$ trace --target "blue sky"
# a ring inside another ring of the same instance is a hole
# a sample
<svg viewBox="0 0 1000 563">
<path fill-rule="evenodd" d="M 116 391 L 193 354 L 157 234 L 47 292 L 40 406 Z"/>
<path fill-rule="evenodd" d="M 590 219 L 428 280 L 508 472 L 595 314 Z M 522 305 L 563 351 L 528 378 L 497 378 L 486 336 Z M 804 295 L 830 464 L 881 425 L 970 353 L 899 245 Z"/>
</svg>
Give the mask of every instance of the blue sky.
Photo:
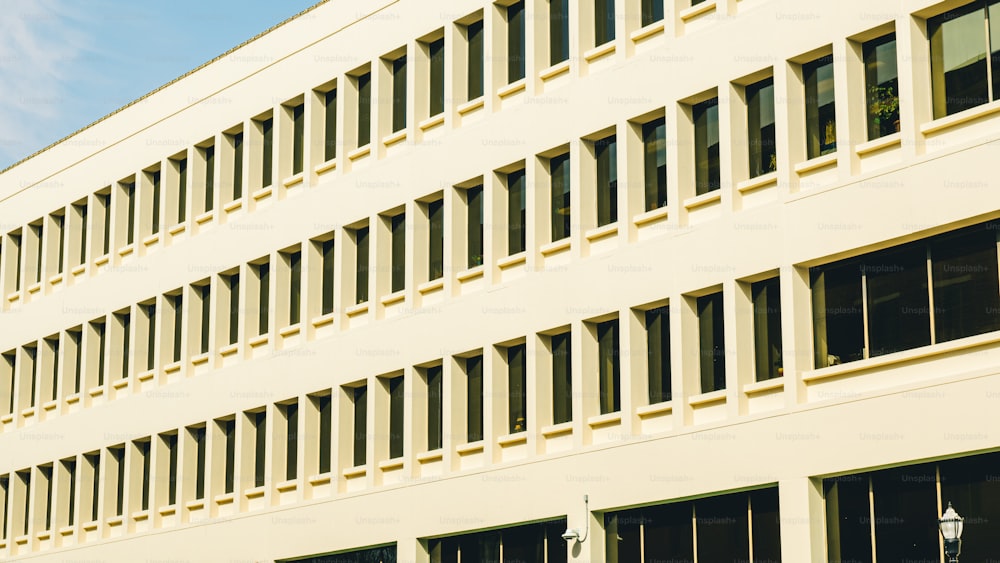
<svg viewBox="0 0 1000 563">
<path fill-rule="evenodd" d="M 0 170 L 62 138 L 320 1 L 312 0 L 3 0 L 0 21 Z"/>
</svg>

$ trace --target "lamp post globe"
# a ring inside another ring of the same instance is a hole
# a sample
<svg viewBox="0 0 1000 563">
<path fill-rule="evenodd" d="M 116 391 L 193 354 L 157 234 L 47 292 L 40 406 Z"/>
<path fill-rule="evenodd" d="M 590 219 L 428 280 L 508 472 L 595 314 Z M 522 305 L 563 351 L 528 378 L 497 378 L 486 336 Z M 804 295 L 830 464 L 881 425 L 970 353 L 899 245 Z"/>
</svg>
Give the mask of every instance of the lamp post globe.
<svg viewBox="0 0 1000 563">
<path fill-rule="evenodd" d="M 939 525 L 939 530 L 944 540 L 944 552 L 948 563 L 958 563 L 958 558 L 961 548 L 961 537 L 964 526 L 964 519 L 957 513 L 949 502 L 947 508 L 938 521 Z"/>
</svg>

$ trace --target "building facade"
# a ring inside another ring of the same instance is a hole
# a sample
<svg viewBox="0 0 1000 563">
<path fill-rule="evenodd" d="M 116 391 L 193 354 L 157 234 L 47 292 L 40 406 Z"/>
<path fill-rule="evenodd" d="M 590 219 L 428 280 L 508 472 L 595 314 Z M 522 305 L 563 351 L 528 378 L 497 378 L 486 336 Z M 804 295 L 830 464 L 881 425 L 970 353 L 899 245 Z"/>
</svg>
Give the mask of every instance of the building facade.
<svg viewBox="0 0 1000 563">
<path fill-rule="evenodd" d="M 966 518 L 963 557 L 983 562 L 1000 548 L 1000 282 L 997 247 L 1000 237 L 1000 0 L 519 0 L 438 2 L 337 0 L 316 6 L 0 174 L 0 558 L 27 561 L 702 562 L 943 561 L 937 519 L 949 502 Z"/>
</svg>

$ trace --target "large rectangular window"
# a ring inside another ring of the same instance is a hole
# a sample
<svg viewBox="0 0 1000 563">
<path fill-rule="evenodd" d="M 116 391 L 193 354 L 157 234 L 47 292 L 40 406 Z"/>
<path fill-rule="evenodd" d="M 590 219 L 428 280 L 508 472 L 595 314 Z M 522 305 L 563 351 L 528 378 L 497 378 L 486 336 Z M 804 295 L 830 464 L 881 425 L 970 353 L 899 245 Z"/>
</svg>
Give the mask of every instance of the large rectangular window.
<svg viewBox="0 0 1000 563">
<path fill-rule="evenodd" d="M 665 120 L 661 117 L 652 121 L 642 124 L 643 154 L 645 198 L 645 210 L 650 211 L 667 205 L 666 158 Z"/>
<path fill-rule="evenodd" d="M 692 110 L 695 133 L 695 167 L 696 195 L 701 195 L 719 189 L 721 180 L 719 128 L 718 98 L 713 98 L 695 105 Z"/>
<path fill-rule="evenodd" d="M 508 255 L 513 255 L 526 250 L 526 197 L 525 170 L 521 169 L 508 173 L 506 177 L 507 187 L 508 251 Z"/>
<path fill-rule="evenodd" d="M 755 371 L 757 382 L 783 376 L 782 359 L 781 308 L 779 278 L 772 278 L 751 284 L 751 295 L 754 313 Z"/>
<path fill-rule="evenodd" d="M 836 151 L 836 122 L 833 56 L 829 55 L 803 65 L 802 69 L 805 86 L 807 149 L 807 158 L 813 158 Z"/>
<path fill-rule="evenodd" d="M 700 372 L 701 392 L 706 393 L 726 389 L 726 359 L 724 337 L 723 294 L 719 292 L 697 298 L 697 310 L 699 329 L 700 362 Z"/>
<path fill-rule="evenodd" d="M 477 355 L 465 359 L 465 370 L 467 389 L 467 418 L 466 422 L 467 440 L 470 443 L 479 441 L 483 439 L 483 408 L 484 404 L 483 397 L 483 355 Z"/>
<path fill-rule="evenodd" d="M 646 333 L 647 355 L 648 395 L 649 405 L 672 400 L 671 366 L 669 312 L 669 306 L 662 306 L 644 312 L 644 317 Z"/>
<path fill-rule="evenodd" d="M 899 101 L 898 76 L 895 33 L 890 34 L 867 42 L 861 45 L 865 68 L 865 77 L 868 139 L 873 140 L 899 131 Z"/>
<path fill-rule="evenodd" d="M 816 366 L 822 367 L 994 331 L 1000 329 L 1000 295 L 998 285 L 996 224 L 990 222 L 912 243 L 811 269 Z"/>
<path fill-rule="evenodd" d="M 599 227 L 618 221 L 617 189 L 618 181 L 616 135 L 611 135 L 595 142 L 594 147 L 596 163 L 597 188 L 597 223 Z"/>
<path fill-rule="evenodd" d="M 337 94 L 338 90 L 335 88 L 324 93 L 324 161 L 328 161 L 337 157 Z"/>
<path fill-rule="evenodd" d="M 620 411 L 620 357 L 619 324 L 618 319 L 611 319 L 597 324 L 598 362 L 598 385 L 600 414 L 606 414 Z"/>
<path fill-rule="evenodd" d="M 440 279 L 443 275 L 444 266 L 443 262 L 444 252 L 444 211 L 443 200 L 439 199 L 428 203 L 427 208 L 429 228 L 428 235 L 428 280 Z"/>
<path fill-rule="evenodd" d="M 357 120 L 357 144 L 359 148 L 369 144 L 371 140 L 371 74 L 368 72 L 361 75 L 356 78 L 357 91 L 358 95 Z"/>
<path fill-rule="evenodd" d="M 555 65 L 569 59 L 569 0 L 549 0 L 549 61 L 550 65 Z"/>
<path fill-rule="evenodd" d="M 406 236 L 406 218 L 404 212 L 391 217 L 390 223 L 391 253 L 390 259 L 391 261 L 391 292 L 402 291 L 405 287 L 406 259 L 406 246 L 405 242 Z"/>
<path fill-rule="evenodd" d="M 438 365 L 427 368 L 426 373 L 427 397 L 427 450 L 432 451 L 442 448 L 443 438 L 443 373 L 442 366 Z"/>
<path fill-rule="evenodd" d="M 455 563 L 459 561 L 480 563 L 520 562 L 543 563 L 567 563 L 567 545 L 560 535 L 567 529 L 567 520 L 563 518 L 558 520 L 515 526 L 501 529 L 430 539 L 428 545 L 431 563 Z"/>
<path fill-rule="evenodd" d="M 571 213 L 571 203 L 570 192 L 571 188 L 570 175 L 570 156 L 568 152 L 551 158 L 549 162 L 551 197 L 550 213 L 551 227 L 551 241 L 557 241 L 570 236 Z"/>
<path fill-rule="evenodd" d="M 392 75 L 392 131 L 396 132 L 406 128 L 406 103 L 407 81 L 407 56 L 403 55 L 392 61 L 391 65 Z"/>
<path fill-rule="evenodd" d="M 389 441 L 389 458 L 392 459 L 402 457 L 404 448 L 404 405 L 405 401 L 404 392 L 404 380 L 402 375 L 388 380 L 387 384 L 389 395 L 389 411 L 388 415 Z"/>
<path fill-rule="evenodd" d="M 430 67 L 429 70 L 429 99 L 428 116 L 436 116 L 444 111 L 445 91 L 445 60 L 444 39 L 443 37 L 431 42 L 428 46 L 428 51 Z"/>
<path fill-rule="evenodd" d="M 773 78 L 768 78 L 754 84 L 747 86 L 745 90 L 748 115 L 748 132 L 749 176 L 753 178 L 776 170 L 776 143 L 774 100 L 774 89 Z"/>
<path fill-rule="evenodd" d="M 572 421 L 572 366 L 571 331 L 553 335 L 550 339 L 552 367 L 552 423 L 557 424 Z"/>
<path fill-rule="evenodd" d="M 525 77 L 525 25 L 524 0 L 520 0 L 506 8 L 507 30 L 507 74 L 508 84 L 515 82 Z"/>
<path fill-rule="evenodd" d="M 615 0 L 594 0 L 594 22 L 595 46 L 603 45 L 615 39 Z"/>
<path fill-rule="evenodd" d="M 483 21 L 479 20 L 468 25 L 466 29 L 468 47 L 467 88 L 467 101 L 475 100 L 483 95 L 484 85 L 484 35 Z"/>
<path fill-rule="evenodd" d="M 927 31 L 930 42 L 931 68 L 931 79 L 934 118 L 944 117 L 1000 98 L 1000 2 L 978 0 L 927 20 Z"/>
<path fill-rule="evenodd" d="M 367 386 L 360 386 L 350 390 L 353 406 L 353 462 L 354 466 L 361 466 L 366 464 L 367 456 Z"/>
<path fill-rule="evenodd" d="M 356 258 L 355 300 L 357 304 L 363 303 L 368 301 L 369 284 L 369 227 L 358 228 L 355 232 Z"/>
<path fill-rule="evenodd" d="M 469 269 L 483 264 L 484 241 L 483 237 L 484 231 L 483 185 L 479 185 L 466 189 L 467 217 L 467 259 L 466 264 Z"/>
<path fill-rule="evenodd" d="M 508 419 L 509 433 L 521 432 L 527 430 L 526 375 L 526 351 L 525 344 L 512 345 L 506 349 L 506 354 L 508 373 Z"/>
</svg>

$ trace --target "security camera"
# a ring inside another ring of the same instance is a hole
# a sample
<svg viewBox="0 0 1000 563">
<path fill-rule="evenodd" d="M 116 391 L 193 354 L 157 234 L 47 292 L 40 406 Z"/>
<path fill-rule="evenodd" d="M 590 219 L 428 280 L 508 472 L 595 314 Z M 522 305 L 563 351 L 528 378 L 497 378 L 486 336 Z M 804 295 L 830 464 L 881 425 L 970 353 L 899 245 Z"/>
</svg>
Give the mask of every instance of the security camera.
<svg viewBox="0 0 1000 563">
<path fill-rule="evenodd" d="M 569 528 L 563 532 L 562 537 L 565 541 L 570 542 L 579 540 L 579 534 L 578 530 Z"/>
</svg>

